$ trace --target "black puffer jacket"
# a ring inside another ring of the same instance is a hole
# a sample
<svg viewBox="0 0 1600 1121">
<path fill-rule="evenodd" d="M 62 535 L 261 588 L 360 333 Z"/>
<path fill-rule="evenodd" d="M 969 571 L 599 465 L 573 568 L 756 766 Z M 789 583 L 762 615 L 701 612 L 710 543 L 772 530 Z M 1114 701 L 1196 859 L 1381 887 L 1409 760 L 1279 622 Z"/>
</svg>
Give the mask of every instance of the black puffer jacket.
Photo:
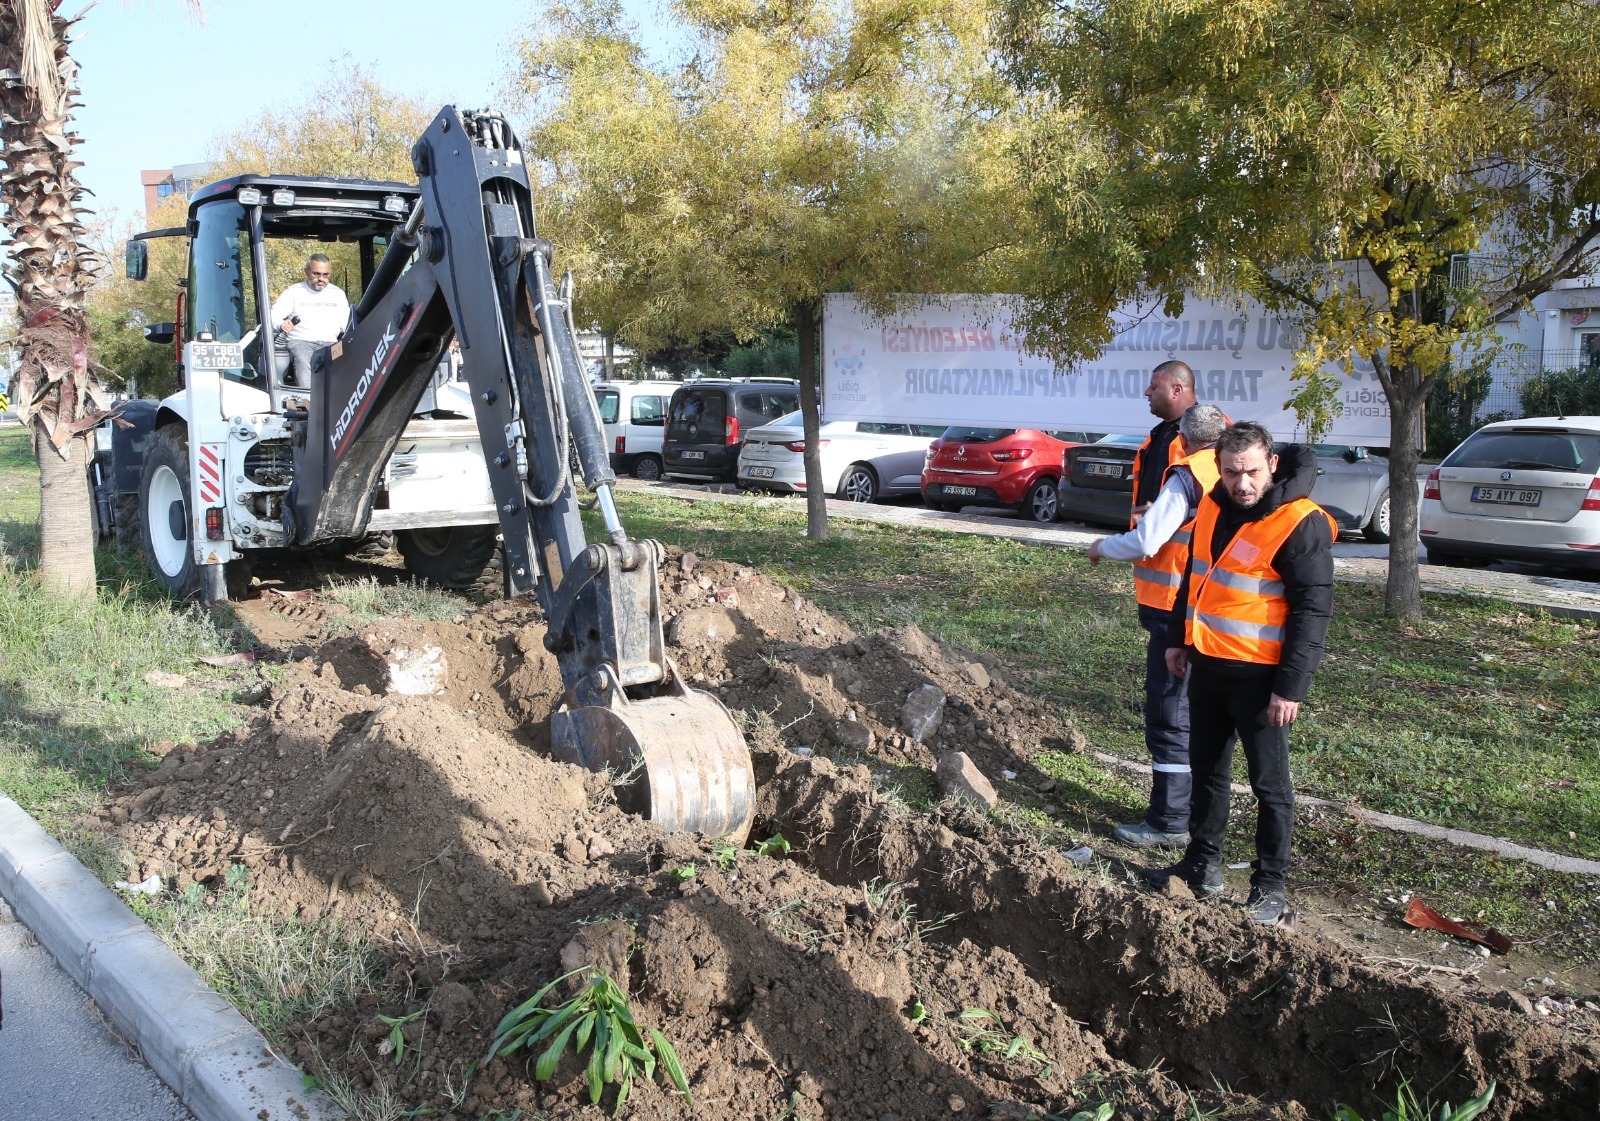
<svg viewBox="0 0 1600 1121">
<path fill-rule="evenodd" d="M 1217 675 L 1236 677 L 1274 675 L 1273 692 L 1287 700 L 1303 701 L 1322 658 L 1333 605 L 1332 533 L 1324 517 L 1308 517 L 1299 524 L 1273 557 L 1272 565 L 1282 578 L 1290 610 L 1281 659 L 1277 667 L 1206 656 L 1190 648 L 1189 656 L 1196 664 Z M 1211 555 L 1219 558 L 1245 523 L 1259 520 L 1293 500 L 1312 496 L 1318 465 L 1313 449 L 1305 445 L 1288 445 L 1280 452 L 1272 486 L 1252 508 L 1238 507 L 1221 481 L 1209 493 L 1221 508 L 1211 543 Z M 1175 610 L 1168 634 L 1169 647 L 1185 646 L 1184 609 Z M 1187 604 L 1190 573 L 1186 569 L 1177 604 Z"/>
</svg>

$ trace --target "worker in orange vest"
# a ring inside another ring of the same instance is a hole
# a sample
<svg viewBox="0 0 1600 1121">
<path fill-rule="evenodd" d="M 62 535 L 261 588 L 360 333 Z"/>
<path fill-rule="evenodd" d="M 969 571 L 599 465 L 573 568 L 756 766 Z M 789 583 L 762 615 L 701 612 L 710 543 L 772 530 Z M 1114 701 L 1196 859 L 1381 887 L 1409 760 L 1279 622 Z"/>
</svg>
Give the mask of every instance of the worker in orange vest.
<svg viewBox="0 0 1600 1121">
<path fill-rule="evenodd" d="M 1192 782 L 1188 743 L 1188 708 L 1183 677 L 1170 675 L 1165 662 L 1168 628 L 1189 555 L 1190 525 L 1204 496 L 1219 479 L 1213 447 L 1229 420 L 1215 405 L 1197 404 L 1185 411 L 1180 420 L 1180 438 L 1171 448 L 1161 488 L 1131 531 L 1092 542 L 1088 552 L 1091 565 L 1103 559 L 1134 561 L 1134 583 L 1141 624 L 1148 630 L 1145 685 L 1145 736 L 1153 767 L 1149 806 L 1141 822 L 1115 826 L 1113 838 L 1134 847 L 1187 844 Z"/>
<path fill-rule="evenodd" d="M 1215 449 L 1221 480 L 1200 503 L 1192 533 L 1192 552 L 1180 593 L 1186 612 L 1173 620 L 1166 657 L 1170 673 L 1189 676 L 1190 760 L 1194 775 L 1189 846 L 1176 865 L 1144 871 L 1145 880 L 1160 888 L 1176 875 L 1201 897 L 1222 892 L 1222 848 L 1229 813 L 1233 735 L 1243 747 L 1258 808 L 1255 867 L 1246 906 L 1252 921 L 1278 923 L 1289 912 L 1286 891 L 1294 812 L 1287 739 L 1323 654 L 1332 606 L 1334 520 L 1310 498 L 1318 465 L 1312 448 L 1291 444 L 1275 455 L 1271 433 L 1256 423 L 1230 425 Z"/>
</svg>

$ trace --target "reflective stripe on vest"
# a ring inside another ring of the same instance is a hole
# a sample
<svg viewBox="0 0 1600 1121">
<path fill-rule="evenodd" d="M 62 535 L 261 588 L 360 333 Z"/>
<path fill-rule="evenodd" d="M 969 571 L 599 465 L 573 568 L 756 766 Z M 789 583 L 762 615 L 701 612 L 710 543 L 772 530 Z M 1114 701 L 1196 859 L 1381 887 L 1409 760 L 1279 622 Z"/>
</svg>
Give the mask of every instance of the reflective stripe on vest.
<svg viewBox="0 0 1600 1121">
<path fill-rule="evenodd" d="M 1210 556 L 1220 506 L 1208 493 L 1203 499 L 1194 523 L 1194 555 L 1186 614 L 1186 642 L 1197 651 L 1211 657 L 1269 665 L 1279 664 L 1290 610 L 1281 576 L 1271 564 L 1280 548 L 1307 517 L 1320 515 L 1327 519 L 1331 532 L 1336 532 L 1333 517 L 1309 499 L 1299 499 L 1241 527 L 1219 559 Z"/>
<path fill-rule="evenodd" d="M 1135 563 L 1133 573 L 1136 597 L 1140 605 L 1168 612 L 1175 606 L 1183 572 L 1189 559 L 1195 510 L 1191 508 L 1189 521 L 1150 557 Z M 1181 437 L 1176 437 L 1171 449 L 1171 461 L 1163 478 L 1163 488 L 1177 467 L 1185 467 L 1193 475 L 1203 497 L 1219 481 L 1220 473 L 1214 450 L 1208 447 L 1189 453 Z"/>
</svg>

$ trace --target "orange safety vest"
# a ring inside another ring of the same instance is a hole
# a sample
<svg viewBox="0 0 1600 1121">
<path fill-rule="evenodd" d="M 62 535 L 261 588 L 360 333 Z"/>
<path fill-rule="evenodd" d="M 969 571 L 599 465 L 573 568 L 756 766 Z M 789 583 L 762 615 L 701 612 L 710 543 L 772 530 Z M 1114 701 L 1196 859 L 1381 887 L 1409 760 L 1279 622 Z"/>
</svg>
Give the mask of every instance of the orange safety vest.
<svg viewBox="0 0 1600 1121">
<path fill-rule="evenodd" d="M 1193 551 L 1185 629 L 1186 643 L 1201 654 L 1217 658 L 1268 665 L 1279 664 L 1290 610 L 1281 577 L 1271 564 L 1279 549 L 1306 518 L 1319 514 L 1328 520 L 1330 531 L 1337 529 L 1334 518 L 1309 498 L 1296 499 L 1259 520 L 1242 526 L 1220 559 L 1212 561 L 1212 541 L 1220 507 L 1209 492 L 1202 500 L 1193 528 Z"/>
<path fill-rule="evenodd" d="M 1195 518 L 1191 516 L 1173 537 L 1163 544 L 1152 557 L 1135 562 L 1133 573 L 1137 602 L 1142 606 L 1170 612 L 1175 605 L 1184 570 L 1188 563 Z M 1197 480 L 1202 500 L 1220 480 L 1220 471 L 1214 448 L 1208 447 L 1189 453 L 1180 436 L 1172 448 L 1173 457 L 1163 477 L 1163 488 L 1170 479 L 1173 468 L 1187 467 Z"/>
</svg>

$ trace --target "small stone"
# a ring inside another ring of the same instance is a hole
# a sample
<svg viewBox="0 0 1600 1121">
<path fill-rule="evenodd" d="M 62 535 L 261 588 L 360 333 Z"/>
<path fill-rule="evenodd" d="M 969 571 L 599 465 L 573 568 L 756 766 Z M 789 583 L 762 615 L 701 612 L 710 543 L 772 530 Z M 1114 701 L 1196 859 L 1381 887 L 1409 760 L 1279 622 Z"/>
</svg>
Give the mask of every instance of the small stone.
<svg viewBox="0 0 1600 1121">
<path fill-rule="evenodd" d="M 605 856 L 611 855 L 616 852 L 615 848 L 605 837 L 595 836 L 589 843 L 587 851 L 588 859 L 593 861 Z"/>
<path fill-rule="evenodd" d="M 1171 899 L 1192 901 L 1196 898 L 1191 888 L 1181 877 L 1174 875 L 1168 877 L 1160 893 Z"/>
<path fill-rule="evenodd" d="M 697 585 L 703 590 L 710 590 L 712 587 L 712 581 L 707 577 L 703 575 L 696 580 Z"/>
<path fill-rule="evenodd" d="M 935 685 L 925 684 L 909 694 L 900 712 L 900 727 L 917 742 L 922 742 L 937 729 L 943 714 L 946 698 L 945 693 Z"/>
<path fill-rule="evenodd" d="M 679 565 L 681 573 L 685 576 L 691 575 L 699 559 L 696 553 L 691 551 L 687 551 L 681 555 Z"/>
<path fill-rule="evenodd" d="M 875 734 L 862 723 L 847 720 L 840 725 L 837 736 L 840 746 L 852 750 L 865 752 L 871 750 L 875 743 Z"/>
<path fill-rule="evenodd" d="M 952 1113 L 959 1113 L 965 1110 L 966 1104 L 963 1098 L 957 1095 L 950 1095 L 947 1101 L 949 1109 Z"/>
<path fill-rule="evenodd" d="M 1504 989 L 1490 997 L 1490 1003 L 1495 1007 L 1507 1010 L 1518 1011 L 1526 1015 L 1534 1015 L 1534 1007 L 1532 1001 L 1524 994 L 1519 991 L 1511 989 Z"/>
<path fill-rule="evenodd" d="M 715 591 L 715 598 L 718 603 L 730 610 L 737 610 L 740 604 L 737 590 L 731 586 Z"/>
<path fill-rule="evenodd" d="M 1040 782 L 1035 786 L 1035 790 L 1040 793 L 1049 793 L 1054 791 L 1057 785 L 1056 781 L 1052 779 L 1046 778 Z"/>
<path fill-rule="evenodd" d="M 536 905 L 547 907 L 552 905 L 554 901 L 554 896 L 548 884 L 543 881 L 535 881 L 530 887 L 529 893 Z"/>
<path fill-rule="evenodd" d="M 990 674 L 982 664 L 975 662 L 966 665 L 963 670 L 969 679 L 978 689 L 989 689 L 991 682 Z"/>
<path fill-rule="evenodd" d="M 722 606 L 703 606 L 684 611 L 673 620 L 667 631 L 667 641 L 673 645 L 688 650 L 724 645 L 738 637 L 736 620 L 729 610 Z"/>
<path fill-rule="evenodd" d="M 936 777 L 941 790 L 946 797 L 957 798 L 983 809 L 991 808 L 998 802 L 998 797 L 992 785 L 965 752 L 955 752 L 943 757 L 939 762 L 936 773 Z"/>
</svg>

